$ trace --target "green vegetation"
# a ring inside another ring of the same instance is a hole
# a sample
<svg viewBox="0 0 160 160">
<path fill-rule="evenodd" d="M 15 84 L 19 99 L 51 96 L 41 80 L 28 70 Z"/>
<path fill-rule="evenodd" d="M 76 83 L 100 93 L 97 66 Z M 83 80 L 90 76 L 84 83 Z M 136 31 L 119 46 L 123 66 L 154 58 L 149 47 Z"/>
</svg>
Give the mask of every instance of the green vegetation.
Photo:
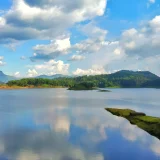
<svg viewBox="0 0 160 160">
<path fill-rule="evenodd" d="M 106 108 L 107 112 L 108 111 L 114 115 L 126 118 L 126 119 L 131 122 L 129 123 L 136 125 L 140 128 L 144 130 L 150 134 L 158 138 L 159 140 L 160 138 L 160 118 L 153 117 L 149 116 L 147 116 L 143 113 L 132 111 L 134 110 L 126 109 L 122 109 L 110 108 Z"/>
<path fill-rule="evenodd" d="M 130 88 L 147 87 L 147 84 L 149 84 L 153 81 L 157 81 L 156 85 L 153 87 L 158 88 L 155 86 L 159 86 L 160 88 L 160 78 L 157 76 L 149 72 L 139 72 L 127 71 L 123 70 L 112 74 L 99 75 L 91 76 L 71 77 L 63 77 L 54 79 L 42 78 L 25 78 L 25 79 L 9 81 L 7 84 L 10 86 L 16 85 L 18 86 L 25 87 L 32 86 L 36 87 L 40 86 L 57 87 L 57 86 L 66 87 L 72 89 L 83 89 L 88 88 L 87 84 L 92 84 L 92 87 L 88 89 L 90 89 L 94 87 L 101 88 Z M 151 86 L 150 84 L 149 87 Z"/>
<path fill-rule="evenodd" d="M 94 88 L 94 84 L 91 82 L 82 82 L 80 83 L 74 84 L 73 86 L 68 89 L 70 90 L 93 90 Z"/>
<path fill-rule="evenodd" d="M 160 88 L 160 78 L 155 80 L 154 80 L 147 82 L 146 81 L 143 85 L 142 83 L 142 87 L 153 88 Z"/>
<path fill-rule="evenodd" d="M 14 86 L 29 87 L 45 87 L 47 88 L 52 87 L 50 88 L 55 87 L 70 87 L 74 85 L 74 81 L 73 80 L 68 78 L 56 79 L 51 80 L 51 79 L 35 78 L 24 78 L 26 79 L 16 80 L 10 81 L 6 84 L 9 86 Z"/>
</svg>

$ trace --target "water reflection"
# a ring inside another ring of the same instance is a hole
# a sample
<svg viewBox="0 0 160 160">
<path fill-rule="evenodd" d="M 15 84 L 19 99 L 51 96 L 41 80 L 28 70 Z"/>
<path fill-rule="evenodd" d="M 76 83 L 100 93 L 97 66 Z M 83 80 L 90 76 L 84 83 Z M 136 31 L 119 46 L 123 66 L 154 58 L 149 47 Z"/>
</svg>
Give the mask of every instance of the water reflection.
<svg viewBox="0 0 160 160">
<path fill-rule="evenodd" d="M 4 108 L 7 103 L 4 98 L 0 104 L 5 104 L 4 106 L 0 106 L 1 109 L 0 114 L 1 118 L 0 125 L 0 160 L 76 160 L 113 160 L 122 159 L 139 160 L 143 159 L 148 160 L 155 160 L 160 159 L 160 141 L 137 127 L 132 125 L 126 120 L 122 118 L 114 116 L 104 110 L 106 106 L 106 102 L 110 101 L 115 98 L 110 96 L 108 100 L 106 93 L 87 92 L 88 100 L 86 96 L 86 92 L 77 92 L 75 93 L 64 90 L 59 90 L 43 90 L 39 93 L 37 90 L 21 91 L 6 92 L 5 98 L 10 93 L 14 97 L 20 96 L 24 100 L 23 104 L 18 101 L 8 108 Z M 123 94 L 123 99 L 118 104 L 121 109 L 125 103 L 126 108 L 132 108 L 133 104 L 130 105 L 124 102 L 125 97 Z M 151 109 L 148 107 L 141 107 L 138 103 L 135 99 L 134 106 L 141 110 L 145 109 L 148 113 Z M 154 104 L 155 111 L 151 112 L 150 115 L 151 115 L 160 109 Z M 96 99 L 96 95 L 99 100 L 98 100 L 95 106 L 90 106 Z M 27 101 L 31 96 L 35 106 L 31 105 L 33 102 Z M 42 99 L 47 101 L 45 106 L 41 101 Z M 99 104 L 101 99 L 101 107 L 97 106 L 98 102 Z M 80 100 L 82 100 L 81 104 L 77 104 Z M 28 97 L 26 102 L 24 96 Z M 149 103 L 144 101 L 141 104 Z M 45 93 L 49 92 L 49 96 Z M 115 105 L 113 102 L 111 106 Z"/>
</svg>

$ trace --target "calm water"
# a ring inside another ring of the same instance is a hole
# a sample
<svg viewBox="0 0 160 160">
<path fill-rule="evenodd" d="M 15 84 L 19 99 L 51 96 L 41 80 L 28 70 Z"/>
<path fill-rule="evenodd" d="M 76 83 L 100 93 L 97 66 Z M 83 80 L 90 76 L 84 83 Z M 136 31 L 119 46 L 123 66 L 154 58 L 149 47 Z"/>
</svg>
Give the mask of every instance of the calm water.
<svg viewBox="0 0 160 160">
<path fill-rule="evenodd" d="M 151 136 L 144 131 L 132 125 L 127 120 L 112 115 L 103 109 L 106 107 L 129 108 L 144 112 L 150 115 L 160 117 L 160 90 L 154 89 L 112 89 L 112 92 L 108 93 L 103 93 L 95 91 L 69 91 L 65 89 L 32 89 L 28 90 L 0 90 L 0 160 L 144 160 L 160 160 L 160 141 L 156 138 Z"/>
</svg>

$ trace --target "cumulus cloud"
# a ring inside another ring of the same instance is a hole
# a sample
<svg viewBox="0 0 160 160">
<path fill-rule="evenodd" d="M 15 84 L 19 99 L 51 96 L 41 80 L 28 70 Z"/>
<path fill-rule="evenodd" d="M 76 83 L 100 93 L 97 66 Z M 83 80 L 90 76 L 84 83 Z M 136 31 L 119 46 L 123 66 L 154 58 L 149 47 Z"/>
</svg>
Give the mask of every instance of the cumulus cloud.
<svg viewBox="0 0 160 160">
<path fill-rule="evenodd" d="M 102 41 L 103 40 L 105 39 L 108 32 L 107 30 L 102 29 L 98 27 L 97 27 L 95 22 L 91 22 L 86 25 L 79 27 L 79 28 L 84 34 L 90 38 Z"/>
<path fill-rule="evenodd" d="M 69 64 L 65 64 L 63 61 L 59 60 L 60 61 L 51 60 L 47 62 L 45 62 L 42 64 L 32 66 L 32 68 L 34 68 L 32 71 L 36 74 L 34 75 L 41 74 L 51 75 L 58 74 L 68 74 L 69 66 L 70 66 Z"/>
<path fill-rule="evenodd" d="M 32 57 L 31 58 L 32 61 L 41 60 L 46 60 L 53 59 L 60 55 L 68 54 L 69 53 L 76 52 L 79 54 L 85 54 L 97 52 L 101 49 L 104 44 L 105 39 L 107 34 L 107 31 L 102 29 L 98 27 L 92 22 L 84 26 L 80 26 L 79 29 L 82 33 L 86 35 L 88 38 L 80 42 L 73 45 L 71 45 L 70 41 L 70 37 L 65 35 L 62 36 L 58 39 L 52 40 L 50 44 L 44 45 L 36 45 L 33 49 L 34 53 Z M 74 56 L 69 60 L 80 60 L 84 59 L 84 57 L 79 55 Z"/>
<path fill-rule="evenodd" d="M 92 53 L 99 52 L 100 50 L 105 44 L 106 34 L 107 36 L 108 31 L 102 29 L 98 27 L 92 22 L 84 26 L 81 26 L 80 29 L 88 38 L 72 46 L 72 50 L 78 52 L 80 54 Z"/>
<path fill-rule="evenodd" d="M 79 55 L 74 55 L 68 60 L 71 61 L 80 61 L 85 59 L 85 56 Z"/>
<path fill-rule="evenodd" d="M 34 69 L 31 70 L 30 68 L 27 73 L 27 76 L 30 77 L 34 77 L 38 75 L 37 71 Z"/>
<path fill-rule="evenodd" d="M 143 58 L 159 55 L 160 45 L 160 16 L 157 16 L 154 18 L 146 24 L 143 28 L 137 29 L 134 28 L 124 31 L 120 40 L 120 46 L 123 51 L 128 55 L 130 56 L 134 56 L 136 55 Z"/>
<path fill-rule="evenodd" d="M 14 75 L 16 77 L 20 77 L 20 75 L 21 77 L 20 72 L 15 72 Z"/>
<path fill-rule="evenodd" d="M 4 57 L 2 56 L 0 56 L 0 66 L 3 66 L 7 63 L 3 61 L 4 59 Z"/>
<path fill-rule="evenodd" d="M 106 73 L 105 69 L 101 66 L 92 66 L 92 68 L 90 69 L 84 70 L 79 68 L 75 71 L 72 73 L 75 75 L 95 75 L 106 74 Z"/>
<path fill-rule="evenodd" d="M 160 45 L 160 16 L 156 16 L 151 20 L 144 24 L 138 29 L 134 28 L 126 29 L 128 30 L 123 31 L 119 39 L 115 41 L 111 41 L 107 40 L 107 33 L 109 32 L 96 26 L 95 22 L 91 22 L 78 28 L 87 38 L 73 45 L 70 43 L 64 43 L 69 44 L 67 47 L 62 50 L 55 49 L 56 40 L 48 45 L 41 45 L 37 47 L 37 54 L 36 51 L 36 46 L 34 49 L 35 54 L 31 58 L 35 59 L 35 60 L 39 59 L 43 59 L 43 60 L 55 58 L 59 55 L 67 54 L 72 53 L 76 53 L 78 54 L 73 56 L 68 60 L 82 60 L 82 58 L 85 54 L 85 58 L 80 65 L 84 65 L 91 69 L 86 69 L 94 73 L 91 68 L 92 65 L 111 66 L 110 69 L 111 72 L 116 69 L 125 68 L 123 69 L 128 69 L 128 68 L 137 70 L 139 69 L 144 70 L 148 70 L 145 65 L 148 61 L 148 59 L 154 59 L 151 57 L 156 57 L 154 61 L 157 62 L 151 67 L 155 68 L 158 66 L 158 62 L 156 60 L 159 55 Z M 77 74 L 89 74 L 87 73 L 77 65 L 77 70 L 72 73 Z M 61 42 L 65 41 L 66 39 L 61 38 Z M 39 47 L 41 52 L 38 51 Z M 115 63 L 118 68 L 115 67 Z M 48 48 L 52 48 L 51 50 Z M 90 59 L 90 61 L 87 60 Z"/>
<path fill-rule="evenodd" d="M 51 41 L 51 43 L 47 45 L 37 45 L 33 48 L 34 52 L 33 56 L 30 58 L 32 61 L 41 60 L 48 60 L 53 59 L 60 55 L 63 55 L 68 53 L 68 49 L 69 49 L 71 45 L 70 42 L 70 38 L 66 37 L 64 39 L 64 37 L 60 39 L 58 39 Z"/>
<path fill-rule="evenodd" d="M 0 17 L 0 30 L 3 30 L 3 32 L 0 32 L 0 42 L 16 40 L 21 41 L 19 40 L 40 39 L 51 39 L 60 35 L 66 32 L 66 28 L 67 29 L 75 24 L 75 23 L 80 22 L 94 18 L 94 17 L 103 15 L 106 7 L 107 1 L 105 0 L 93 0 L 95 1 L 87 0 L 78 0 L 74 1 L 58 0 L 45 0 L 47 1 L 42 0 L 36 1 L 37 0 L 30 1 L 32 0 L 14 0 L 11 8 L 5 13 Z"/>
</svg>

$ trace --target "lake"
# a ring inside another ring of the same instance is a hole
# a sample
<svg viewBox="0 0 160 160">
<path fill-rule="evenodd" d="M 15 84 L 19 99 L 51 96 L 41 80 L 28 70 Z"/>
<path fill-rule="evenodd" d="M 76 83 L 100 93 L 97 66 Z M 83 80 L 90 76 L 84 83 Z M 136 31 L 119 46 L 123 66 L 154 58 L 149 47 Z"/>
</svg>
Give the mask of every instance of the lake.
<svg viewBox="0 0 160 160">
<path fill-rule="evenodd" d="M 24 90 L 0 90 L 0 160 L 160 160 L 160 140 L 150 135 L 146 132 L 131 124 L 123 118 L 114 116 L 105 110 L 106 107 L 124 108 L 128 108 L 145 113 L 152 116 L 160 117 L 160 90 L 156 89 L 109 89 L 113 92 L 81 91 L 69 91 L 66 89 L 28 89 Z"/>
</svg>

